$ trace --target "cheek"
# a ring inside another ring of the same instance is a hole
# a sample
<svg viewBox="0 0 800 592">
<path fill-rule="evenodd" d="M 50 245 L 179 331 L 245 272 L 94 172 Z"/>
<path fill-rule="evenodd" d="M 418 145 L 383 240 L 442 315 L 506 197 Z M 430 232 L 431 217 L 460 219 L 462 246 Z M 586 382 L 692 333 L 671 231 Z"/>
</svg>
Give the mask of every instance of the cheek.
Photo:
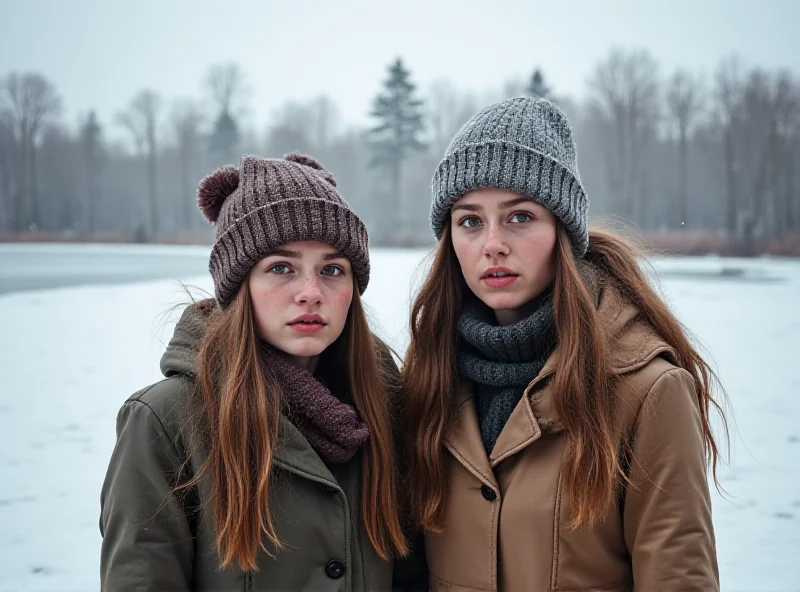
<svg viewBox="0 0 800 592">
<path fill-rule="evenodd" d="M 464 240 L 454 237 L 453 240 L 453 248 L 460 266 L 462 267 L 462 271 L 471 269 L 476 261 L 476 260 L 480 258 L 481 249 L 477 241 L 472 241 Z"/>
<path fill-rule="evenodd" d="M 335 315 L 337 320 L 343 325 L 345 321 L 353 298 L 353 286 L 351 284 L 346 287 L 338 287 L 331 290 L 328 295 L 328 302 L 330 306 L 331 313 Z"/>
<path fill-rule="evenodd" d="M 552 233 L 544 233 L 530 236 L 524 239 L 520 245 L 520 252 L 524 258 L 525 266 L 534 269 L 538 276 L 550 279 L 554 274 L 555 235 Z"/>
<path fill-rule="evenodd" d="M 273 329 L 274 326 L 280 325 L 280 320 L 275 311 L 286 307 L 287 299 L 289 299 L 288 290 L 284 287 L 272 285 L 267 282 L 260 282 L 256 281 L 250 283 L 251 302 L 254 315 L 261 339 L 265 339 Z"/>
<path fill-rule="evenodd" d="M 251 285 L 251 296 L 255 309 L 268 309 L 277 306 L 283 305 L 290 297 L 288 289 L 286 287 L 271 285 L 265 282 L 264 284 Z"/>
</svg>

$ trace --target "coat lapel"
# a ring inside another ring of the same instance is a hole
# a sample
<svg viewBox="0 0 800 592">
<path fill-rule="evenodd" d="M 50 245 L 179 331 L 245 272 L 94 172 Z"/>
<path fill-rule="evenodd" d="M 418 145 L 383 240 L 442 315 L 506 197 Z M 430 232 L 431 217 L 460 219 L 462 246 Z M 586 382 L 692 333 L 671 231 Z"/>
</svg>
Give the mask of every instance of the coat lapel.
<svg viewBox="0 0 800 592">
<path fill-rule="evenodd" d="M 300 432 L 282 413 L 279 418 L 278 436 L 274 459 L 275 463 L 285 470 L 307 479 L 331 485 L 338 488 L 338 484 L 335 478 L 325 464 Z"/>
<path fill-rule="evenodd" d="M 470 472 L 484 484 L 496 489 L 498 486 L 489 463 L 481 438 L 471 384 L 464 382 L 457 391 L 457 407 L 456 416 L 445 437 L 445 446 L 458 461 Z"/>
<path fill-rule="evenodd" d="M 490 465 L 493 469 L 503 460 L 522 450 L 541 436 L 541 429 L 535 417 L 528 396 L 522 396 L 520 400 L 512 412 L 502 430 L 489 457 Z"/>
</svg>

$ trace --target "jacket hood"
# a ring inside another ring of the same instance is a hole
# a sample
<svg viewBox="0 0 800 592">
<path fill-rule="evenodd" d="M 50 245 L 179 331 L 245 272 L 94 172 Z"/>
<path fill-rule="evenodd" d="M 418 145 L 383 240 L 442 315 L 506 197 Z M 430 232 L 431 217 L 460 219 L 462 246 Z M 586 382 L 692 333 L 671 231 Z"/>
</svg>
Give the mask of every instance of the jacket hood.
<svg viewBox="0 0 800 592">
<path fill-rule="evenodd" d="M 214 299 L 206 299 L 191 304 L 184 310 L 176 326 L 172 337 L 160 361 L 160 368 L 165 377 L 180 375 L 192 377 L 195 375 L 195 362 L 199 347 L 207 329 L 212 313 L 218 308 Z"/>
</svg>

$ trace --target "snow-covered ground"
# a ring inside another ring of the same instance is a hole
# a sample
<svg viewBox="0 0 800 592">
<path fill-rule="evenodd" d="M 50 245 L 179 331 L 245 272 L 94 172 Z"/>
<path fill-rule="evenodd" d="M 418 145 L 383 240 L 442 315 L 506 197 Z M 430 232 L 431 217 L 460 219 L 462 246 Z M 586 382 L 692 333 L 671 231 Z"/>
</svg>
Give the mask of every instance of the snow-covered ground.
<svg viewBox="0 0 800 592">
<path fill-rule="evenodd" d="M 0 295 L 0 558 L 0 592 L 98 590 L 99 527 L 99 490 L 114 441 L 114 417 L 121 402 L 142 386 L 159 379 L 158 361 L 180 309 L 189 299 L 177 281 L 160 280 L 141 284 L 68 288 Z M 727 498 L 715 494 L 714 511 L 723 590 L 727 592 L 800 591 L 800 367 L 795 354 L 800 327 L 800 261 L 741 261 L 704 258 L 660 261 L 655 265 L 662 274 L 662 287 L 682 320 L 693 330 L 715 361 L 727 389 L 735 415 L 731 466 L 720 471 Z M 407 342 L 408 303 L 423 251 L 373 251 L 373 275 L 365 298 L 386 337 L 402 352 Z M 186 278 L 188 283 L 210 291 L 210 279 Z"/>
</svg>

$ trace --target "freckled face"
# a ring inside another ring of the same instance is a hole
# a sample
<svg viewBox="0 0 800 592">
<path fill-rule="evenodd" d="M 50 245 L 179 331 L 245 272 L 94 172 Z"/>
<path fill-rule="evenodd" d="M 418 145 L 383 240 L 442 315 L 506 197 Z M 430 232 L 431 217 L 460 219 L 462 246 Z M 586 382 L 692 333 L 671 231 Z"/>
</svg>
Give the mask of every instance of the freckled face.
<svg viewBox="0 0 800 592">
<path fill-rule="evenodd" d="M 532 200 L 502 189 L 486 188 L 470 192 L 461 197 L 451 209 L 451 234 L 453 246 L 466 282 L 471 291 L 494 311 L 499 322 L 504 325 L 516 322 L 526 316 L 525 306 L 547 289 L 555 279 L 555 251 L 557 232 L 557 219 L 548 209 Z"/>
<path fill-rule="evenodd" d="M 252 307 L 259 337 L 274 347 L 300 360 L 318 356 L 342 334 L 353 297 L 354 281 L 350 261 L 333 246 L 317 242 L 296 242 L 283 245 L 266 256 L 253 267 L 248 278 Z"/>
</svg>

